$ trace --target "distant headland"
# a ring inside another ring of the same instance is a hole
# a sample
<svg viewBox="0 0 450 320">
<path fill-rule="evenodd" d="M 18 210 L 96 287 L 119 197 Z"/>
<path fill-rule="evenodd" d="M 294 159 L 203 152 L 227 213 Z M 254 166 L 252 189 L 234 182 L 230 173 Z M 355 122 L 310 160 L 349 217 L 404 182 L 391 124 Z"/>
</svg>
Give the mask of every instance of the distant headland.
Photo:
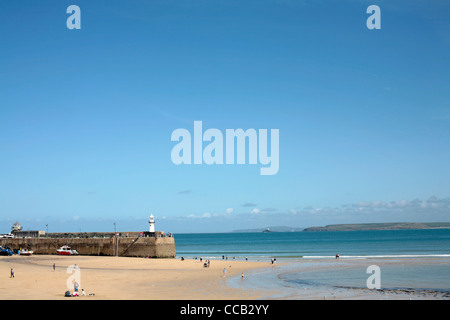
<svg viewBox="0 0 450 320">
<path fill-rule="evenodd" d="M 306 228 L 302 231 L 350 231 L 373 230 L 392 230 L 415 229 L 429 229 L 446 228 L 450 228 L 450 222 L 440 222 L 424 223 L 402 222 L 395 222 L 393 223 L 373 223 L 351 224 L 336 224 L 318 227 L 312 227 Z"/>
<path fill-rule="evenodd" d="M 450 222 L 432 222 L 428 223 L 404 222 L 394 222 L 392 223 L 371 223 L 349 224 L 335 224 L 323 226 L 319 226 L 304 228 L 281 226 L 270 227 L 251 229 L 242 229 L 231 231 L 234 232 L 300 232 L 305 231 L 309 232 L 322 231 L 353 231 L 376 230 L 394 230 L 417 229 L 437 229 L 450 228 Z"/>
</svg>

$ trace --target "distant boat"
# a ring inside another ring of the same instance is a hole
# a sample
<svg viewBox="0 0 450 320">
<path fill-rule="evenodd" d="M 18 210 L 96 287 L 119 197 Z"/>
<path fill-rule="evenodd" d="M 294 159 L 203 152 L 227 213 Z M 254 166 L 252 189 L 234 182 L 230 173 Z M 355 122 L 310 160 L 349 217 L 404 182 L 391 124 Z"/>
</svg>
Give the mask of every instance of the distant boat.
<svg viewBox="0 0 450 320">
<path fill-rule="evenodd" d="M 265 233 L 272 232 L 269 228 L 266 228 L 266 229 L 261 232 Z"/>
<path fill-rule="evenodd" d="M 60 255 L 78 255 L 78 252 L 75 250 L 70 248 L 69 246 L 65 245 L 61 247 L 56 252 Z"/>
<path fill-rule="evenodd" d="M 33 251 L 27 249 L 23 249 L 18 252 L 20 254 L 18 255 L 29 256 L 33 254 Z"/>
</svg>

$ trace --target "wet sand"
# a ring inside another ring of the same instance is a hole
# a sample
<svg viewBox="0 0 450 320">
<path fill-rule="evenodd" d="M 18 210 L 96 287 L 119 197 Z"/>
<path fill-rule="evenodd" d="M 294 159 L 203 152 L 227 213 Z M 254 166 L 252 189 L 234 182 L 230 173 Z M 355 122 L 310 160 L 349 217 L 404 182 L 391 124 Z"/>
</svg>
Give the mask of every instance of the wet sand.
<svg viewBox="0 0 450 320">
<path fill-rule="evenodd" d="M 274 265 L 269 268 L 256 269 L 251 272 L 245 282 L 235 278 L 229 280 L 228 285 L 235 288 L 249 287 L 260 290 L 266 293 L 265 299 L 284 300 L 403 300 L 450 300 L 450 278 L 448 278 L 448 271 L 450 267 L 450 257 L 445 257 L 389 258 L 384 257 L 378 258 L 336 259 L 278 259 L 289 262 Z M 367 279 L 373 276 L 367 272 L 367 267 L 375 265 L 379 267 L 380 279 L 380 288 L 368 288 Z M 433 274 L 431 278 L 427 273 Z"/>
</svg>

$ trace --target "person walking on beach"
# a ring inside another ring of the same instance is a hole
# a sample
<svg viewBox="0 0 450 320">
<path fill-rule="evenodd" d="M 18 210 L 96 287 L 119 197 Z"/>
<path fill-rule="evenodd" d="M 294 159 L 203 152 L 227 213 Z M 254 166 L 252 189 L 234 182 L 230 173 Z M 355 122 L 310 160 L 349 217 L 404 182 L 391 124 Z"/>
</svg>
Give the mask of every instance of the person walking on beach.
<svg viewBox="0 0 450 320">
<path fill-rule="evenodd" d="M 223 271 L 223 275 L 225 278 L 226 274 L 226 268 L 224 268 Z"/>
<path fill-rule="evenodd" d="M 56 267 L 54 262 L 53 267 L 53 271 L 55 271 L 55 267 Z"/>
<path fill-rule="evenodd" d="M 14 277 L 14 272 L 13 268 L 11 268 L 10 273 L 10 278 L 14 278 L 15 276 Z"/>
</svg>

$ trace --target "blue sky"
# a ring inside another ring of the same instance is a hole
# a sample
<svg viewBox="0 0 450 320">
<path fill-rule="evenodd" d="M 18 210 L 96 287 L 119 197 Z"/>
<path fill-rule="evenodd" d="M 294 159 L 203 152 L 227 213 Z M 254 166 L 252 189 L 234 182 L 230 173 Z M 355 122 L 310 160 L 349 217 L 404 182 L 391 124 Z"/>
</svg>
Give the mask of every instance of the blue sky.
<svg viewBox="0 0 450 320">
<path fill-rule="evenodd" d="M 24 1 L 2 0 L 0 4 L 0 203 L 0 232 L 8 232 L 15 221 L 20 221 L 25 228 L 55 231 L 112 231 L 115 221 L 119 230 L 146 230 L 149 213 L 156 215 L 156 228 L 168 232 L 211 232 L 281 225 L 300 227 L 339 223 L 398 221 L 450 221 L 450 4 L 446 1 L 278 1 L 272 0 L 260 1 Z M 273 176 L 260 176 L 260 165 L 173 165 L 170 156 L 175 143 L 169 140 L 174 129 L 185 128 L 192 132 L 194 120 L 203 120 L 203 128 L 280 129 L 279 173 Z M 376 3 L 381 9 L 381 30 L 370 30 L 366 27 L 367 7 Z M 81 8 L 81 30 L 70 30 L 66 28 L 67 7 L 74 4 Z"/>
</svg>

